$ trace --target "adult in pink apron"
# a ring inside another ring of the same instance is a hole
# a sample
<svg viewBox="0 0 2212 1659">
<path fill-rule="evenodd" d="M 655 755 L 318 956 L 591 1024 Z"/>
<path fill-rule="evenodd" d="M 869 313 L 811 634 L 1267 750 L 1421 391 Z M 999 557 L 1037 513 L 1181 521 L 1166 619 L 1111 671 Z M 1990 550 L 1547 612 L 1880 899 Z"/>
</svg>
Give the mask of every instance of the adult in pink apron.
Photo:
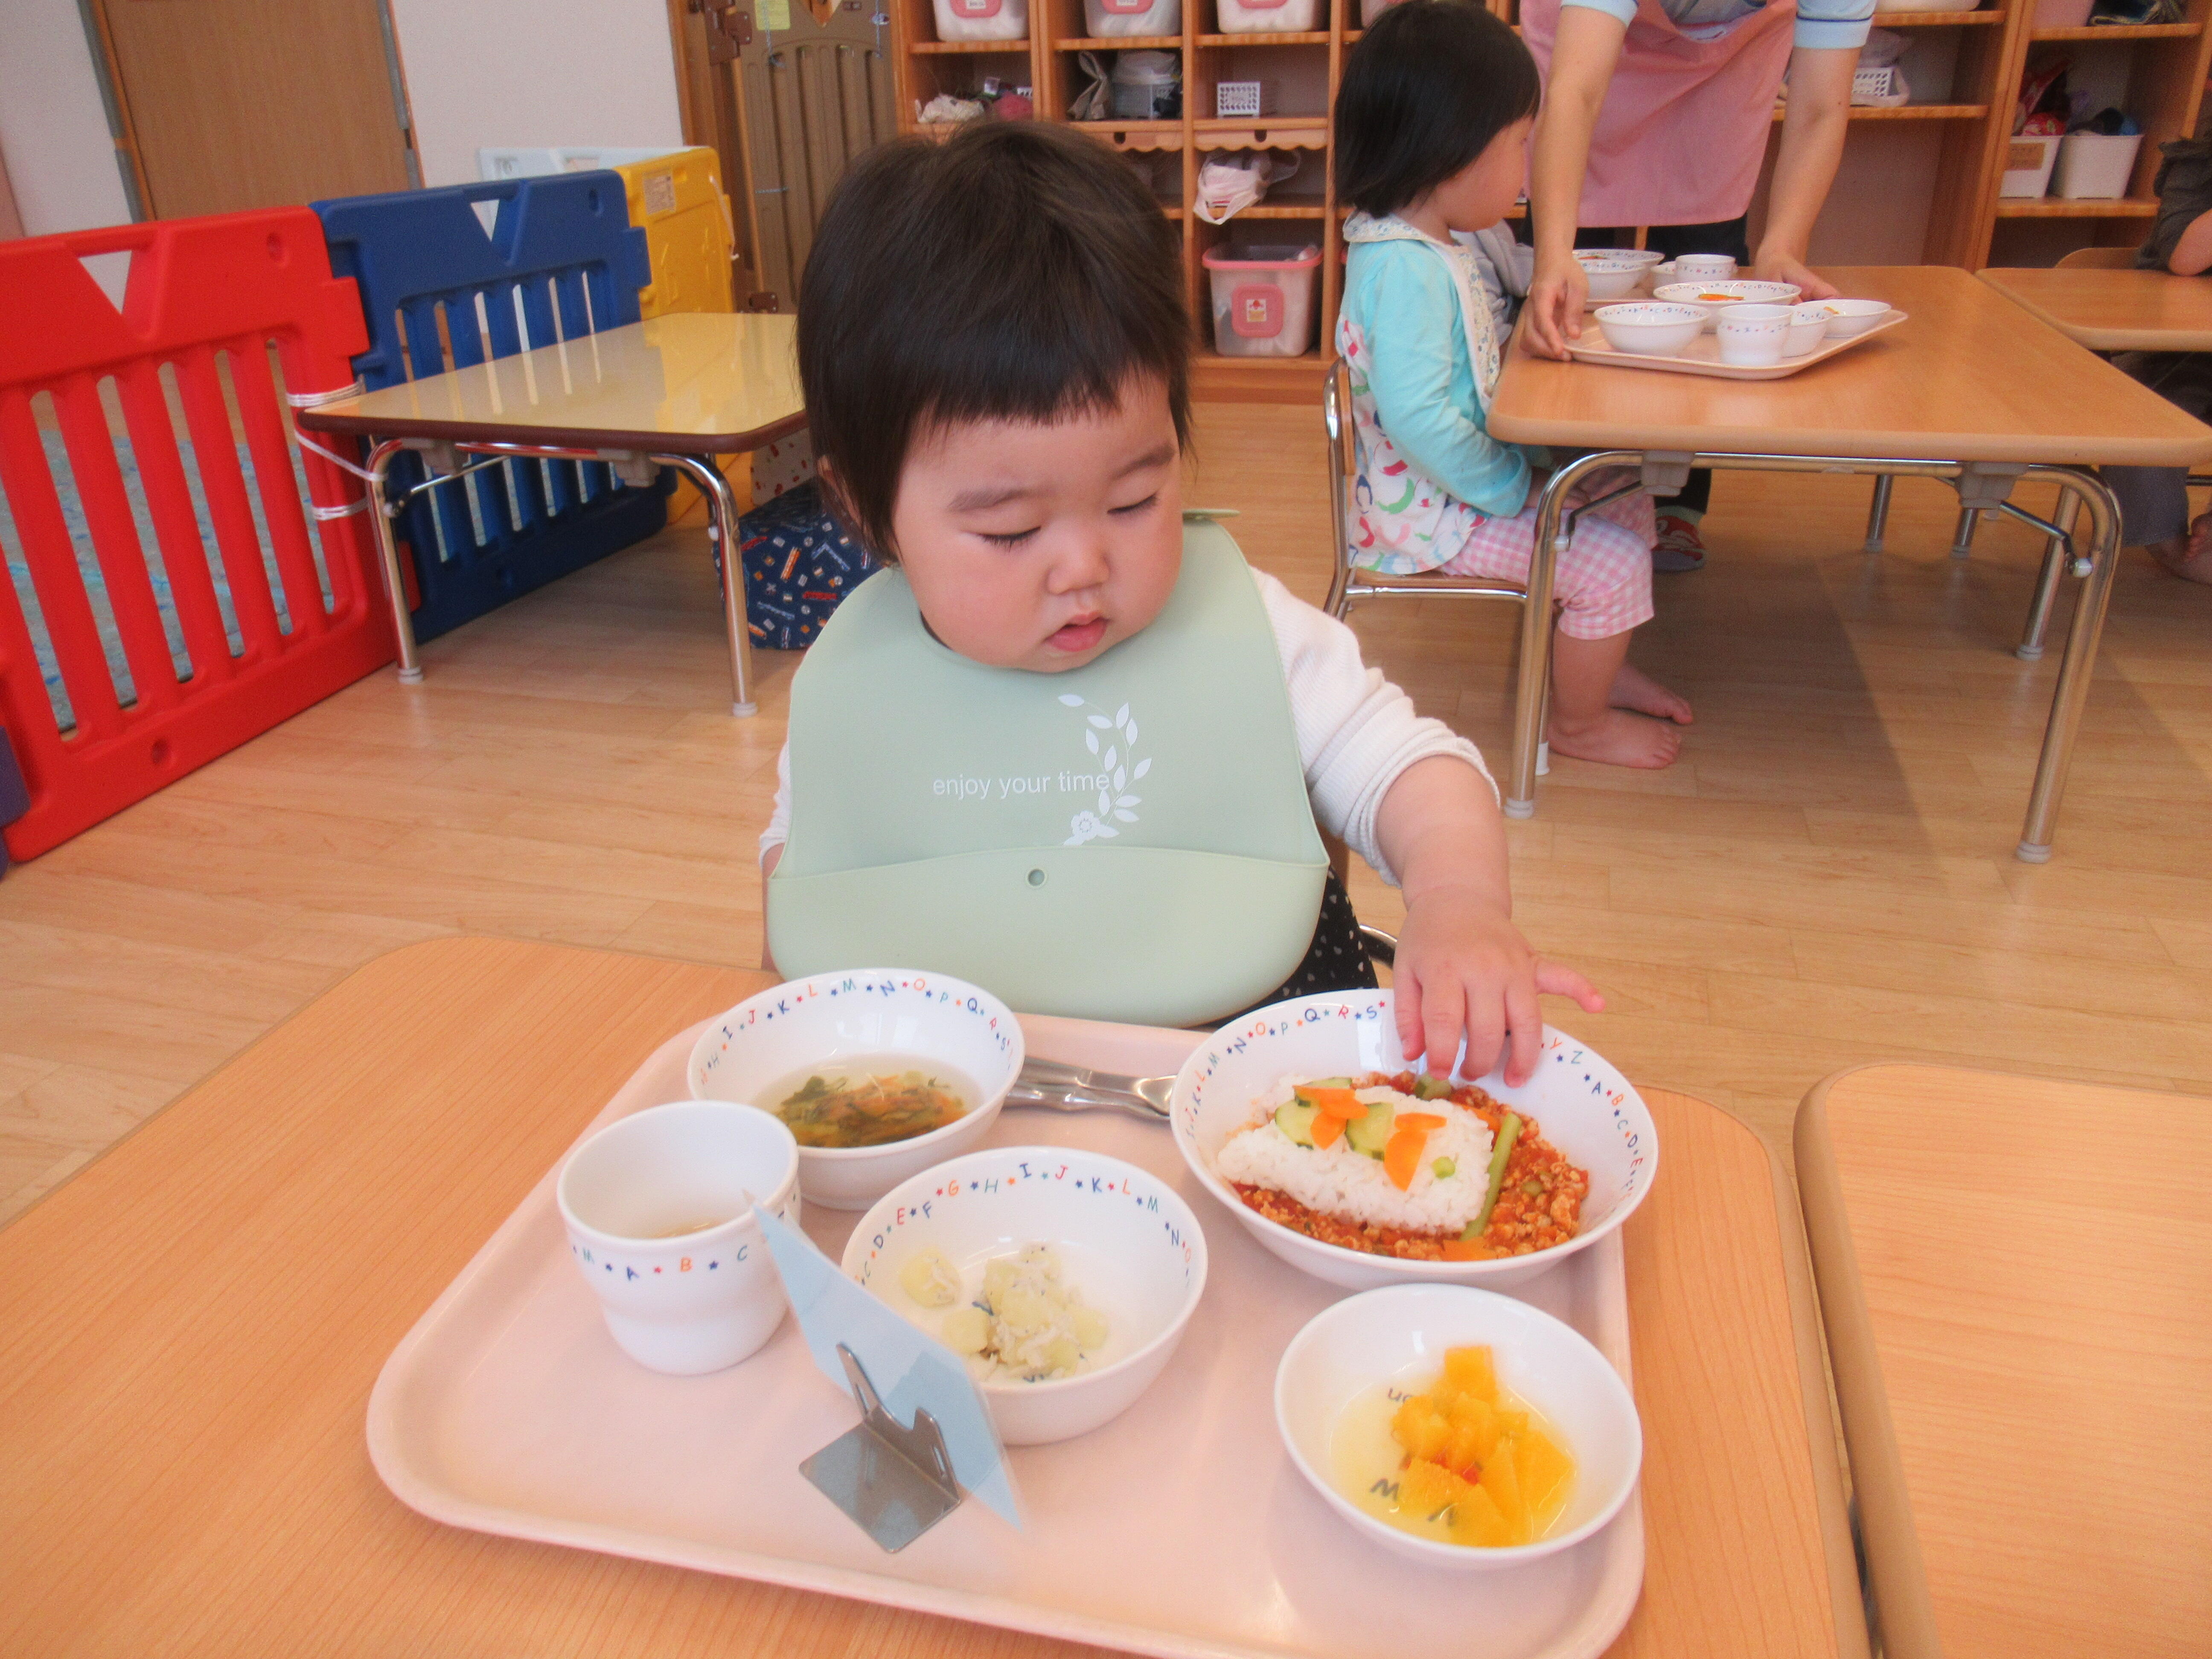
<svg viewBox="0 0 2212 1659">
<path fill-rule="evenodd" d="M 1796 283 L 1809 298 L 1830 297 L 1835 290 L 1805 267 L 1808 240 L 1835 175 L 1847 127 L 1850 91 L 1872 0 L 1636 0 L 1632 19 L 1622 19 L 1628 0 L 1521 0 L 1522 37 L 1546 76 L 1545 103 L 1533 140 L 1529 199 L 1536 267 L 1525 310 L 1530 349 L 1559 358 L 1581 333 L 1587 287 L 1573 249 L 1632 245 L 1638 228 L 1648 228 L 1646 246 L 1668 253 L 1727 253 L 1763 278 Z M 1704 560 L 1696 527 L 1710 494 L 1710 473 L 1698 472 L 1678 498 L 1662 505 L 1656 561 L 1661 568 L 1695 569 Z M 1787 70 L 1790 101 L 1757 258 L 1746 246 L 1746 216 L 1763 163 L 1775 99 Z"/>
</svg>

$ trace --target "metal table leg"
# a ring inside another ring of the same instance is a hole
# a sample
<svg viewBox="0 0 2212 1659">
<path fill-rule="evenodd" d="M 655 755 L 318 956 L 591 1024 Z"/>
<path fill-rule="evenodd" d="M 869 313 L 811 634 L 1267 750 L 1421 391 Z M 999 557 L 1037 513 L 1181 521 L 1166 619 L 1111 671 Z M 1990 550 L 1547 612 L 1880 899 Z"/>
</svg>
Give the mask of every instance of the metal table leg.
<svg viewBox="0 0 2212 1659">
<path fill-rule="evenodd" d="M 1883 551 L 1887 520 L 1889 512 L 1894 478 L 1893 475 L 1882 474 L 1876 477 L 1873 488 L 1863 548 L 1866 552 L 1874 553 Z"/>
<path fill-rule="evenodd" d="M 367 462 L 369 512 L 383 564 L 397 646 L 398 677 L 403 684 L 419 684 L 422 678 L 392 520 L 386 506 L 385 486 L 391 459 L 406 447 L 401 440 L 386 440 L 375 445 Z"/>
<path fill-rule="evenodd" d="M 743 581 L 735 533 L 739 514 L 726 478 L 714 461 L 688 455 L 665 454 L 651 458 L 659 464 L 677 467 L 690 478 L 706 497 L 709 514 L 708 535 L 721 555 L 726 621 L 731 659 L 733 716 L 744 717 L 757 713 L 751 689 L 752 676 L 750 635 L 745 616 Z"/>
<path fill-rule="evenodd" d="M 2119 552 L 2120 518 L 2117 502 L 2100 479 L 2081 470 L 2038 467 L 2033 470 L 2063 483 L 2088 509 L 2092 523 L 2092 563 L 2075 610 L 2016 856 L 2027 862 L 2047 861 L 2081 714 L 2088 692 L 2097 650 Z"/>
</svg>

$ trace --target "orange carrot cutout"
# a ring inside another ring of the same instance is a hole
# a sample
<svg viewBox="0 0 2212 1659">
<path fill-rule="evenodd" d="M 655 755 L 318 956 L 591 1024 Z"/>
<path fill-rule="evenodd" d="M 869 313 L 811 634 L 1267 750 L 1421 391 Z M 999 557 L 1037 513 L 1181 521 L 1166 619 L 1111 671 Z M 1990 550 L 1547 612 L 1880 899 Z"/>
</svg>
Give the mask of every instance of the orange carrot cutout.
<svg viewBox="0 0 2212 1659">
<path fill-rule="evenodd" d="M 1326 1111 L 1317 1111 L 1310 1123 L 1309 1131 L 1316 1149 L 1326 1149 L 1334 1144 L 1345 1130 L 1345 1121 Z"/>
<path fill-rule="evenodd" d="M 1316 1107 L 1321 1114 L 1334 1117 L 1341 1121 L 1357 1121 L 1366 1116 L 1367 1106 L 1358 1101 L 1352 1090 L 1331 1088 L 1308 1088 L 1300 1091 L 1305 1100 Z"/>
<path fill-rule="evenodd" d="M 1401 1191 L 1407 1191 L 1419 1164 L 1429 1133 L 1428 1129 L 1418 1127 L 1399 1127 L 1386 1144 L 1383 1160 L 1386 1172 L 1392 1182 Z M 1397 1121 L 1404 1123 L 1401 1116 Z"/>
</svg>

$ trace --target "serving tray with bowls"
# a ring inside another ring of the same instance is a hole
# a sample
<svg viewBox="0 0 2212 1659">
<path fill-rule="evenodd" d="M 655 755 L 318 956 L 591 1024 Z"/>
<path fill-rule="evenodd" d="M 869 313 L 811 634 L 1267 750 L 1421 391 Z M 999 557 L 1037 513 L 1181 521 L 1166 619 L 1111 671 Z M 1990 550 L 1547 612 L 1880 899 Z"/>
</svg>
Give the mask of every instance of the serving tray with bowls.
<svg viewBox="0 0 2212 1659">
<path fill-rule="evenodd" d="M 1603 315 L 1593 311 L 1579 341 L 1569 343 L 1569 354 L 1575 362 L 1749 381 L 1771 380 L 1789 377 L 1880 337 L 1909 320 L 1908 313 L 1891 307 L 1856 333 L 1840 337 L 1831 336 L 1808 351 L 1766 364 L 1736 364 L 1722 362 L 1720 340 L 1707 325 L 1673 349 L 1662 352 L 1638 352 L 1622 349 L 1606 337 Z"/>
<path fill-rule="evenodd" d="M 1635 1090 L 1601 1057 L 1548 1027 L 1535 1075 L 1520 1087 L 1481 1084 L 1591 1174 L 1584 1226 L 1571 1243 L 1534 1257 L 1418 1265 L 1317 1245 L 1239 1204 L 1207 1167 L 1213 1150 L 1285 1075 L 1398 1068 L 1387 992 L 1284 1003 L 1211 1034 L 1024 1017 L 1010 1054 L 1138 1078 L 1178 1077 L 1168 1129 L 1127 1111 L 1046 1112 L 993 1099 L 985 1128 L 921 1180 L 952 1188 L 987 1164 L 1039 1182 L 972 1182 L 958 1205 L 1004 1203 L 1014 1232 L 1103 1203 L 1144 1212 L 1146 1191 L 1202 1228 L 1196 1274 L 1156 1273 L 1170 1302 L 1194 1278 L 1194 1304 L 1165 1310 L 1137 1356 L 1097 1374 L 1101 1384 L 1160 1360 L 1127 1404 L 1075 1436 L 1038 1444 L 994 1402 L 1024 1524 L 969 1501 L 896 1553 L 885 1553 L 799 1473 L 799 1460 L 854 1426 L 854 1401 L 817 1372 L 791 1318 L 744 1362 L 702 1376 L 663 1375 L 619 1350 L 579 1268 L 550 1171 L 393 1352 L 372 1394 L 367 1435 L 374 1466 L 395 1495 L 430 1518 L 482 1532 L 604 1552 L 1176 1659 L 1595 1659 L 1624 1628 L 1641 1589 L 1645 1555 L 1632 1411 L 1610 1450 L 1592 1443 L 1589 1484 L 1547 1549 L 1455 1550 L 1371 1536 L 1312 1468 L 1321 1392 L 1397 1375 L 1408 1354 L 1496 1329 L 1501 1372 L 1519 1364 L 1532 1399 L 1579 1364 L 1578 1389 L 1626 1399 L 1631 1353 L 1620 1226 L 1656 1177 L 1656 1134 Z M 732 1023 L 726 1015 L 678 1035 L 651 1054 L 581 1136 L 700 1090 Z M 812 1242 L 856 1279 L 896 1267 L 892 1184 L 866 1216 L 807 1198 L 800 1219 Z M 1551 1335 L 1517 1359 L 1512 1331 L 1540 1316 Z M 1107 1171 L 1103 1180 L 1057 1187 L 1048 1162 Z M 1091 1378 L 1031 1385 L 1041 1395 Z"/>
</svg>

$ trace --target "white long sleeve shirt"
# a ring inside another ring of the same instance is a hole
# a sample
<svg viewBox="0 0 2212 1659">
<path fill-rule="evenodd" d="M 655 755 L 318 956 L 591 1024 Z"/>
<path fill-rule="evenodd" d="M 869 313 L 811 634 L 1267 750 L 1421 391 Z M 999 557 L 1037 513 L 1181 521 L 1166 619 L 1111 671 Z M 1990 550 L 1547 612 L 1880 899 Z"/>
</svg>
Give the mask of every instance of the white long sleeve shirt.
<svg viewBox="0 0 2212 1659">
<path fill-rule="evenodd" d="M 1399 776 L 1415 763 L 1438 754 L 1462 757 L 1498 791 L 1478 747 L 1437 720 L 1418 715 L 1408 696 L 1363 661 L 1357 637 L 1348 626 L 1294 596 L 1272 574 L 1253 572 L 1277 645 L 1289 695 L 1305 781 L 1317 823 L 1343 841 L 1393 886 L 1397 881 L 1376 842 L 1376 817 L 1382 799 Z M 788 742 L 778 759 L 778 784 L 773 813 L 759 842 L 762 860 L 789 839 L 791 789 Z"/>
</svg>

